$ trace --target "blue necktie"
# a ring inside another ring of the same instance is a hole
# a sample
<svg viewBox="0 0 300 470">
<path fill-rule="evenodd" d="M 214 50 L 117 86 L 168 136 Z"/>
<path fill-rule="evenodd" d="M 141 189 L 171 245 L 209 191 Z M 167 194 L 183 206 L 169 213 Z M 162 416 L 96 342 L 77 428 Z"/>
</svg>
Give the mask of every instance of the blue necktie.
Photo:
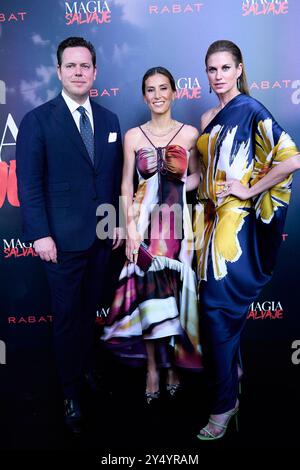
<svg viewBox="0 0 300 470">
<path fill-rule="evenodd" d="M 76 109 L 79 111 L 80 115 L 80 132 L 85 145 L 92 163 L 94 163 L 94 136 L 91 124 L 86 112 L 85 108 L 82 106 L 80 106 Z"/>
</svg>

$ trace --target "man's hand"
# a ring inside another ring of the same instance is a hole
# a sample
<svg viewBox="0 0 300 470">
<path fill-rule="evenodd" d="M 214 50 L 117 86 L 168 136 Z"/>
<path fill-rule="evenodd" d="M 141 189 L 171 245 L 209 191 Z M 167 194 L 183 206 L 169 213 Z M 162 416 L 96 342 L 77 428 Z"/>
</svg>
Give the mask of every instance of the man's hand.
<svg viewBox="0 0 300 470">
<path fill-rule="evenodd" d="M 125 238 L 125 230 L 121 227 L 115 227 L 113 233 L 113 241 L 112 248 L 113 250 L 118 248 L 122 245 Z"/>
<path fill-rule="evenodd" d="M 34 249 L 41 259 L 45 261 L 51 261 L 55 263 L 57 263 L 57 252 L 56 245 L 52 237 L 48 236 L 34 241 L 33 246 Z"/>
</svg>

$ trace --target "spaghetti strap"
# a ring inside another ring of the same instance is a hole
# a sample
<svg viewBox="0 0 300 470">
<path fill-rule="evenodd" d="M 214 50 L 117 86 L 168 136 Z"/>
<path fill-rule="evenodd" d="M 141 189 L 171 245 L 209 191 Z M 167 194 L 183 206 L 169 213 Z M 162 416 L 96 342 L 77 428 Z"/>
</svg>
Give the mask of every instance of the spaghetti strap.
<svg viewBox="0 0 300 470">
<path fill-rule="evenodd" d="M 185 124 L 183 123 L 178 130 L 167 144 L 166 146 L 160 148 L 165 148 L 169 146 L 170 144 L 179 133 L 184 126 Z M 148 136 L 144 131 L 140 125 L 139 128 L 146 138 L 155 149 L 157 150 L 160 147 L 155 146 Z"/>
<path fill-rule="evenodd" d="M 179 129 L 174 135 L 171 139 L 166 146 L 166 147 L 170 145 L 170 144 L 179 133 L 184 126 L 185 124 L 183 123 L 180 127 Z"/>
<path fill-rule="evenodd" d="M 155 149 L 157 153 L 157 162 L 158 184 L 158 196 L 159 204 L 163 203 L 162 202 L 162 186 L 161 181 L 162 175 L 166 175 L 166 171 L 165 162 L 163 156 L 165 152 L 166 147 L 168 147 L 173 140 L 178 134 L 181 130 L 185 124 L 182 124 L 178 130 L 173 136 L 166 146 L 162 147 L 156 147 L 153 143 L 148 136 L 140 126 L 139 127 L 141 131 L 144 135 L 146 138 Z M 160 210 L 159 215 L 159 219 L 161 223 L 162 218 L 162 214 Z"/>
<path fill-rule="evenodd" d="M 155 149 L 157 149 L 157 148 L 150 139 L 144 131 L 140 125 L 139 127 L 141 131 L 144 135 L 146 138 Z"/>
</svg>

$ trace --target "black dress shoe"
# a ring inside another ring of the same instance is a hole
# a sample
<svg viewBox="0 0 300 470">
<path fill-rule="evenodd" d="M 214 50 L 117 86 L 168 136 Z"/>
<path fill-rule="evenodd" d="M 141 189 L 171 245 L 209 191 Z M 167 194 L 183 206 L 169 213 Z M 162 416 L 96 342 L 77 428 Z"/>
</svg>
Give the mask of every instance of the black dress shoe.
<svg viewBox="0 0 300 470">
<path fill-rule="evenodd" d="M 64 400 L 64 419 L 66 426 L 70 432 L 77 435 L 81 433 L 82 431 L 82 416 L 81 409 L 79 403 L 76 399 L 72 399 L 68 398 Z"/>
</svg>

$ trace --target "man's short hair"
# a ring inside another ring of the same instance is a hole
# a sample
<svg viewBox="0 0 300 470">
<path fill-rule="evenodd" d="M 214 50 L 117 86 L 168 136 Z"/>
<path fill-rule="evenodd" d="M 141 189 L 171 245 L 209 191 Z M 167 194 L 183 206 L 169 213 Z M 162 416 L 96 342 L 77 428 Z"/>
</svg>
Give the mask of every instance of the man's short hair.
<svg viewBox="0 0 300 470">
<path fill-rule="evenodd" d="M 61 66 L 62 62 L 62 56 L 65 49 L 69 47 L 83 47 L 87 48 L 90 52 L 91 53 L 93 66 L 95 67 L 96 63 L 96 52 L 94 47 L 92 43 L 88 41 L 81 37 L 68 37 L 59 44 L 57 50 L 57 62 L 59 67 Z"/>
</svg>

